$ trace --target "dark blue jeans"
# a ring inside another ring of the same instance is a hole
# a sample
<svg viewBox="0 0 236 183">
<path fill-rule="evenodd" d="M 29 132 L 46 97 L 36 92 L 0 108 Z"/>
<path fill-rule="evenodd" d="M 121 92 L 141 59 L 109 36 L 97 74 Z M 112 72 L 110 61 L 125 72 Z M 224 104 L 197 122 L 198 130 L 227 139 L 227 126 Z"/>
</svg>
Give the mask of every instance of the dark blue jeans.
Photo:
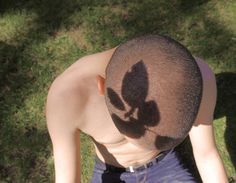
<svg viewBox="0 0 236 183">
<path fill-rule="evenodd" d="M 92 178 L 91 183 L 196 183 L 195 179 L 194 178 L 187 168 L 185 168 L 180 159 L 174 150 L 172 150 L 166 154 L 164 158 L 156 163 L 155 163 L 147 168 L 133 172 L 119 171 L 108 171 L 107 168 L 106 164 L 105 164 L 101 161 L 97 159 L 96 159 Z"/>
</svg>

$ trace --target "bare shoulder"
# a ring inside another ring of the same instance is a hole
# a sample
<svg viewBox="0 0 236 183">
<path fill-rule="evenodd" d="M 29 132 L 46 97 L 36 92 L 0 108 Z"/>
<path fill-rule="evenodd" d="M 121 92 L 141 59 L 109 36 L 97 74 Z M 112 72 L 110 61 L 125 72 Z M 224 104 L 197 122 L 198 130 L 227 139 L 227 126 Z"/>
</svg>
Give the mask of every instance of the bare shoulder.
<svg viewBox="0 0 236 183">
<path fill-rule="evenodd" d="M 213 116 L 216 102 L 216 85 L 215 74 L 204 60 L 203 60 L 199 58 L 195 58 L 200 69 L 202 76 L 203 83 L 203 87 L 202 98 L 199 110 L 195 123 L 195 125 L 204 124 L 211 124 L 213 120 Z"/>
<path fill-rule="evenodd" d="M 89 87 L 85 81 L 89 80 L 90 79 L 97 74 L 102 74 L 103 71 L 106 67 L 107 63 L 110 59 L 111 56 L 114 51 L 114 49 L 113 49 L 85 56 L 79 59 L 62 73 L 58 76 L 56 78 L 53 82 L 49 90 L 49 97 L 52 95 L 56 94 L 60 94 L 61 96 L 62 92 L 64 97 L 67 94 L 71 95 L 74 92 L 80 94 L 77 92 L 81 92 L 82 89 L 87 89 L 85 88 Z"/>
<path fill-rule="evenodd" d="M 74 74 L 80 76 L 78 77 L 86 76 L 94 74 L 102 74 L 101 72 L 105 71 L 106 66 L 108 63 L 112 55 L 116 48 L 115 48 L 104 51 L 96 53 L 89 55 L 87 55 L 83 57 L 78 60 L 68 68 L 64 71 L 60 77 L 66 77 L 66 76 Z"/>
<path fill-rule="evenodd" d="M 63 127 L 64 123 L 73 128 L 80 126 L 77 122 L 82 123 L 83 121 L 84 112 L 90 93 L 93 89 L 92 87 L 96 86 L 96 75 L 98 74 L 102 75 L 106 67 L 106 63 L 109 61 L 114 49 L 106 51 L 82 57 L 73 64 L 68 68 L 54 80 L 49 90 L 47 99 L 46 110 L 47 123 L 57 123 L 57 125 L 61 124 Z"/>
</svg>

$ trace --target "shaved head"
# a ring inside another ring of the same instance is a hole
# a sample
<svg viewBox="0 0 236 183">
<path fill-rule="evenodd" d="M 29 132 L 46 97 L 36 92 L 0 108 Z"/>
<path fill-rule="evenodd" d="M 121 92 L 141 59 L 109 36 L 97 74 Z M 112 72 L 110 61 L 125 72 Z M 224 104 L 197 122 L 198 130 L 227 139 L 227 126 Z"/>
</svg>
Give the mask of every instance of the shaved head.
<svg viewBox="0 0 236 183">
<path fill-rule="evenodd" d="M 115 51 L 106 69 L 105 94 L 106 103 L 111 116 L 118 130 L 130 140 L 135 143 L 142 146 L 153 149 L 166 150 L 174 147 L 180 143 L 187 135 L 190 130 L 197 115 L 201 100 L 202 94 L 202 77 L 198 66 L 195 60 L 189 51 L 182 45 L 169 37 L 157 35 L 150 35 L 133 39 L 119 46 Z"/>
</svg>

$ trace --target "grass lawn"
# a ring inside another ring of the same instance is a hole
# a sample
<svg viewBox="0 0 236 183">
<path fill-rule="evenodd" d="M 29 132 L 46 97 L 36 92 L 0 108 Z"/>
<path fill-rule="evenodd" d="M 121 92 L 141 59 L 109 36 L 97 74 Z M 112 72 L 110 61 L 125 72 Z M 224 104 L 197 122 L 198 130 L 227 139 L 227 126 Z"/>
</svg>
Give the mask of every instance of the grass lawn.
<svg viewBox="0 0 236 183">
<path fill-rule="evenodd" d="M 54 177 L 52 148 L 49 136 L 47 132 L 44 111 L 44 107 L 48 89 L 54 78 L 66 68 L 82 56 L 111 48 L 135 36 L 144 34 L 157 33 L 171 36 L 185 45 L 194 55 L 204 58 L 215 72 L 218 86 L 218 98 L 214 122 L 215 134 L 218 147 L 229 176 L 235 176 L 236 158 L 236 12 L 236 0 L 197 0 L 193 1 L 181 0 L 166 1 L 162 0 L 148 0 L 144 1 L 132 0 L 128 1 L 122 0 L 33 0 L 29 1 L 25 0 L 0 1 L 0 183 L 22 183 L 53 182 Z M 82 177 L 83 183 L 87 183 L 90 177 L 93 164 L 93 147 L 88 137 L 82 133 Z M 188 148 L 183 147 L 181 152 L 185 155 Z"/>
</svg>

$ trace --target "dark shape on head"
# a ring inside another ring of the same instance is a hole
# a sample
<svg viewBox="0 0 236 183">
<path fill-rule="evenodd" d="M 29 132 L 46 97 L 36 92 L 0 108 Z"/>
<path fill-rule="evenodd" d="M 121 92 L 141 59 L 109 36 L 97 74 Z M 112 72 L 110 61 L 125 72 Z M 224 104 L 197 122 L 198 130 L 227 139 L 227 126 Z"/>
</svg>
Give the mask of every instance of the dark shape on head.
<svg viewBox="0 0 236 183">
<path fill-rule="evenodd" d="M 147 96 L 148 90 L 148 77 L 147 72 L 142 60 L 133 65 L 130 71 L 128 70 L 125 74 L 124 78 L 122 82 L 122 86 L 121 90 L 122 100 L 119 96 L 112 88 L 107 88 L 107 94 L 111 104 L 117 109 L 125 112 L 123 115 L 123 119 L 115 113 L 112 113 L 111 116 L 116 126 L 120 131 L 122 133 L 131 138 L 139 138 L 145 134 L 145 126 L 154 126 L 158 124 L 159 120 L 159 114 L 158 110 L 157 105 L 154 101 L 145 101 Z M 130 107 L 126 110 L 124 106 L 124 103 Z M 135 117 L 135 110 L 137 113 Z"/>
<path fill-rule="evenodd" d="M 119 96 L 115 91 L 110 88 L 108 88 L 107 91 L 108 98 L 109 98 L 112 105 L 113 105 L 118 109 L 124 111 L 125 109 L 125 107 L 122 101 Z"/>
<path fill-rule="evenodd" d="M 106 69 L 106 79 L 105 83 L 106 91 L 105 96 L 107 106 L 115 125 L 121 133 L 130 138 L 135 139 L 141 144 L 146 142 L 151 143 L 160 150 L 173 147 L 183 140 L 186 136 L 191 128 L 194 121 L 197 115 L 201 100 L 202 92 L 202 80 L 200 71 L 195 60 L 188 50 L 182 45 L 169 37 L 157 35 L 150 35 L 133 39 L 119 46 L 115 51 Z"/>
<path fill-rule="evenodd" d="M 122 89 L 121 91 L 122 97 L 127 104 L 131 107 L 134 108 L 140 106 L 140 102 L 142 102 L 146 99 L 148 91 L 148 78 L 146 69 L 144 64 L 142 60 L 140 60 L 140 61 L 133 65 L 131 69 L 131 71 L 126 72 L 126 73 L 122 82 Z"/>
<path fill-rule="evenodd" d="M 146 126 L 153 126 L 157 125 L 158 121 L 159 123 L 160 117 L 159 111 L 157 105 L 155 101 L 149 101 L 147 102 L 146 102 L 141 105 L 140 106 L 138 110 L 138 120 L 139 118 L 141 125 L 142 123 L 143 122 L 148 121 L 148 125 Z M 145 126 L 145 123 L 144 124 Z"/>
<path fill-rule="evenodd" d="M 143 135 L 145 134 L 145 130 L 142 124 L 139 123 L 138 120 L 132 117 L 129 118 L 129 121 L 123 120 L 118 116 L 116 114 L 112 114 L 111 116 L 113 120 L 114 121 L 116 126 L 120 131 L 122 134 L 126 134 L 128 137 L 135 138 L 139 138 Z"/>
</svg>

